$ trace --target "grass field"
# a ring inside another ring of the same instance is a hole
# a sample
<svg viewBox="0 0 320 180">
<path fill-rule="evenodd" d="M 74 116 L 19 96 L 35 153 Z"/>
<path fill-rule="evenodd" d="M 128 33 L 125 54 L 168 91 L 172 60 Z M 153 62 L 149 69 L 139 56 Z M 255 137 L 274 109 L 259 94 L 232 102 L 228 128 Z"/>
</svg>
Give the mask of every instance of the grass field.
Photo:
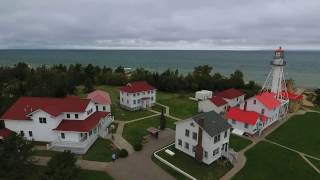
<svg viewBox="0 0 320 180">
<path fill-rule="evenodd" d="M 127 121 L 136 119 L 142 117 L 148 116 L 153 114 L 155 114 L 151 112 L 146 110 L 136 111 L 130 111 L 123 109 L 120 107 L 119 98 L 119 87 L 115 86 L 112 86 L 104 85 L 102 86 L 96 86 L 95 89 L 97 89 L 105 91 L 109 93 L 111 97 L 112 102 L 111 111 L 115 118 L 115 120 Z M 83 91 L 83 87 L 81 86 L 80 85 L 77 89 L 77 93 L 76 94 L 81 97 L 86 97 L 86 95 Z"/>
<path fill-rule="evenodd" d="M 319 132 L 320 124 L 320 113 L 310 113 L 310 112 L 303 115 L 298 115 L 291 118 L 287 122 L 277 129 L 266 138 L 291 148 L 313 156 L 320 158 L 320 130 Z"/>
<path fill-rule="evenodd" d="M 192 96 L 192 94 L 188 93 L 173 93 L 157 92 L 157 102 L 166 105 L 170 107 L 170 115 L 183 119 L 188 118 L 192 116 L 197 114 L 198 112 L 197 102 L 191 100 L 187 98 L 190 96 Z"/>
<path fill-rule="evenodd" d="M 246 147 L 252 143 L 250 140 L 244 138 L 231 134 L 230 139 L 230 147 L 236 151 L 237 152 L 238 152 Z"/>
<path fill-rule="evenodd" d="M 232 178 L 234 180 L 259 180 L 282 179 L 299 180 L 303 179 L 307 180 L 315 179 L 319 179 L 320 175 L 309 166 L 298 154 L 275 145 L 262 141 L 245 153 L 247 160 L 245 167 Z"/>
<path fill-rule="evenodd" d="M 110 141 L 105 139 L 99 138 L 90 148 L 84 156 L 83 154 L 83 159 L 87 160 L 94 161 L 108 162 L 112 160 L 111 157 L 113 152 L 118 150 L 113 150 L 113 148 Z"/>
<path fill-rule="evenodd" d="M 154 117 L 153 117 L 138 121 L 131 123 L 125 125 L 123 132 L 123 136 L 127 141 L 133 145 L 136 144 L 142 143 L 143 139 L 143 137 L 147 135 L 148 134 L 147 129 L 147 128 L 152 127 L 158 127 L 160 123 L 160 116 L 156 116 Z M 167 124 L 167 128 L 170 128 L 175 129 L 175 124 L 174 124 L 176 121 L 167 117 L 166 116 Z"/>
<path fill-rule="evenodd" d="M 232 167 L 231 163 L 227 162 L 228 161 L 219 160 L 215 162 L 208 166 L 207 164 L 197 162 L 195 159 L 189 156 L 184 153 L 179 151 L 174 148 L 174 144 L 168 148 L 172 151 L 175 152 L 175 156 L 171 156 L 164 152 L 165 150 L 159 151 L 158 155 L 177 167 L 181 169 L 194 177 L 199 180 L 216 180 L 222 177 L 225 173 L 229 171 Z M 179 175 L 175 176 L 179 179 L 187 179 L 182 177 L 181 176 L 181 175 Z M 168 173 L 173 173 L 172 171 L 167 168 L 163 169 L 169 171 Z M 164 166 L 159 166 L 162 167 Z"/>
</svg>

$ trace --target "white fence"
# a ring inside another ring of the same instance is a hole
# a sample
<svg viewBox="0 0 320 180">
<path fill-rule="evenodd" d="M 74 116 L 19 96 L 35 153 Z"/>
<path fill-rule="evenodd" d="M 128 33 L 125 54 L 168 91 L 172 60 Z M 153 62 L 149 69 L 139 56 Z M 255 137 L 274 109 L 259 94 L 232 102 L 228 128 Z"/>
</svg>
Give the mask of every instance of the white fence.
<svg viewBox="0 0 320 180">
<path fill-rule="evenodd" d="M 185 172 L 179 168 L 175 166 L 169 162 L 158 155 L 156 154 L 159 152 L 165 149 L 174 144 L 174 143 L 171 144 L 155 152 L 154 153 L 154 157 L 160 161 L 161 162 L 165 164 L 173 169 L 178 172 L 182 174 L 188 178 L 192 180 L 198 180 L 189 174 Z"/>
</svg>

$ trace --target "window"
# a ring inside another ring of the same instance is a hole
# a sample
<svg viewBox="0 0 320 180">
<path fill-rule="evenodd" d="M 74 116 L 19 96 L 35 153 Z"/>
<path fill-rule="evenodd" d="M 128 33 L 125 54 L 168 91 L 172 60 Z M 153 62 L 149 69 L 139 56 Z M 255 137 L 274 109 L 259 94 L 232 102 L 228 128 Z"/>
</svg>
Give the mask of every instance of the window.
<svg viewBox="0 0 320 180">
<path fill-rule="evenodd" d="M 188 149 L 189 149 L 189 143 L 185 142 L 185 148 Z"/>
<path fill-rule="evenodd" d="M 134 99 L 133 104 L 136 104 L 136 100 L 135 101 Z"/>
<path fill-rule="evenodd" d="M 91 114 L 93 111 L 92 107 L 91 109 L 87 111 L 87 115 Z"/>
<path fill-rule="evenodd" d="M 24 137 L 24 131 L 21 130 L 20 133 L 21 136 Z"/>
<path fill-rule="evenodd" d="M 194 146 L 192 146 L 192 152 L 195 152 L 196 151 L 196 147 Z"/>
<path fill-rule="evenodd" d="M 141 95 L 139 94 L 141 93 L 137 93 L 137 96 Z"/>
<path fill-rule="evenodd" d="M 39 121 L 42 125 L 42 123 L 47 123 L 46 120 L 47 119 L 43 117 L 39 117 Z"/>
<path fill-rule="evenodd" d="M 96 106 L 96 111 L 98 111 L 98 106 Z"/>
<path fill-rule="evenodd" d="M 214 143 L 216 143 L 220 141 L 220 134 L 214 137 Z"/>
<path fill-rule="evenodd" d="M 127 104 L 129 104 L 129 100 L 127 100 Z"/>
<path fill-rule="evenodd" d="M 204 151 L 204 157 L 207 158 L 208 156 L 208 152 L 206 151 Z"/>
<path fill-rule="evenodd" d="M 234 120 L 232 120 L 232 124 L 236 124 L 236 121 Z"/>
<path fill-rule="evenodd" d="M 213 152 L 213 156 L 217 155 L 219 152 L 219 148 L 215 149 Z"/>
<path fill-rule="evenodd" d="M 228 130 L 226 130 L 224 134 L 224 138 L 227 138 L 228 134 Z"/>
<path fill-rule="evenodd" d="M 192 138 L 195 140 L 197 140 L 197 133 L 195 132 L 192 133 Z"/>
<path fill-rule="evenodd" d="M 70 114 L 67 114 L 67 118 L 70 118 Z"/>
<path fill-rule="evenodd" d="M 151 97 L 151 101 L 155 100 L 153 99 L 155 98 Z"/>
<path fill-rule="evenodd" d="M 181 146 L 182 146 L 182 140 L 180 139 L 178 139 L 178 145 Z"/>
<path fill-rule="evenodd" d="M 65 139 L 65 134 L 63 133 L 61 133 L 61 138 L 64 139 Z"/>
<path fill-rule="evenodd" d="M 103 106 L 103 111 L 107 110 L 106 109 L 106 106 Z"/>
<path fill-rule="evenodd" d="M 29 131 L 29 136 L 32 137 L 33 137 L 33 135 L 32 131 Z"/>
<path fill-rule="evenodd" d="M 253 104 L 256 104 L 256 100 L 255 101 L 254 99 Z"/>
<path fill-rule="evenodd" d="M 136 95 L 134 92 L 133 94 L 134 98 Z"/>
<path fill-rule="evenodd" d="M 185 131 L 185 136 L 188 137 L 189 137 L 189 134 L 190 132 L 187 128 Z"/>
<path fill-rule="evenodd" d="M 124 102 L 123 98 L 121 98 L 121 101 Z"/>
<path fill-rule="evenodd" d="M 78 114 L 75 114 L 75 118 L 78 119 L 79 115 L 78 117 Z"/>
<path fill-rule="evenodd" d="M 264 114 L 265 113 L 265 109 L 262 108 L 261 110 L 261 114 Z"/>
<path fill-rule="evenodd" d="M 93 135 L 92 134 L 92 130 L 89 131 L 89 136 Z"/>
<path fill-rule="evenodd" d="M 244 127 L 247 129 L 248 129 L 248 123 L 245 123 Z"/>
</svg>

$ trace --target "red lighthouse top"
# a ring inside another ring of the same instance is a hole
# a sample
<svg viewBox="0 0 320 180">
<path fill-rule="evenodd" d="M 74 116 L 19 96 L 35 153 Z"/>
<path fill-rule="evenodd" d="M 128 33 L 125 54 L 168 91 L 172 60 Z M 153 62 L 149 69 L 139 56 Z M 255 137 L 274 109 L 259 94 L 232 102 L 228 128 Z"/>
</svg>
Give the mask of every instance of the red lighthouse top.
<svg viewBox="0 0 320 180">
<path fill-rule="evenodd" d="M 281 46 L 277 49 L 276 48 L 276 52 L 284 52 L 284 51 Z"/>
<path fill-rule="evenodd" d="M 275 57 L 273 57 L 277 59 L 280 58 L 284 58 L 284 51 L 281 46 L 279 48 L 275 50 Z"/>
</svg>

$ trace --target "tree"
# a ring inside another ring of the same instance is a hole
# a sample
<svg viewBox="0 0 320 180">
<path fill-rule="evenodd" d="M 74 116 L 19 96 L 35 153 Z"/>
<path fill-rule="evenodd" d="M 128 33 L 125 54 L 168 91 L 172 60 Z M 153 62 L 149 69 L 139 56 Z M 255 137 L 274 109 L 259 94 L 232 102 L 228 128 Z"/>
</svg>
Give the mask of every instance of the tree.
<svg viewBox="0 0 320 180">
<path fill-rule="evenodd" d="M 87 93 L 92 92 L 94 89 L 92 81 L 90 78 L 87 78 L 84 83 L 84 91 Z"/>
<path fill-rule="evenodd" d="M 63 151 L 65 152 L 55 154 L 50 160 L 47 165 L 44 175 L 44 179 L 49 180 L 74 180 L 78 179 L 79 168 L 75 165 L 77 160 L 74 154 L 69 151 Z"/>
<path fill-rule="evenodd" d="M 33 155 L 33 142 L 25 140 L 24 138 L 19 135 L 14 134 L 14 135 L 7 137 L 0 146 L 0 177 L 7 177 L 4 179 L 23 179 L 23 178 L 27 172 L 31 170 L 32 164 L 31 156 Z"/>
<path fill-rule="evenodd" d="M 314 103 L 319 106 L 320 106 L 320 89 L 316 89 L 315 91 L 316 95 L 316 98 Z"/>
<path fill-rule="evenodd" d="M 162 108 L 162 110 L 160 118 L 160 130 L 164 130 L 166 127 L 166 119 L 164 115 L 164 108 Z"/>
</svg>

